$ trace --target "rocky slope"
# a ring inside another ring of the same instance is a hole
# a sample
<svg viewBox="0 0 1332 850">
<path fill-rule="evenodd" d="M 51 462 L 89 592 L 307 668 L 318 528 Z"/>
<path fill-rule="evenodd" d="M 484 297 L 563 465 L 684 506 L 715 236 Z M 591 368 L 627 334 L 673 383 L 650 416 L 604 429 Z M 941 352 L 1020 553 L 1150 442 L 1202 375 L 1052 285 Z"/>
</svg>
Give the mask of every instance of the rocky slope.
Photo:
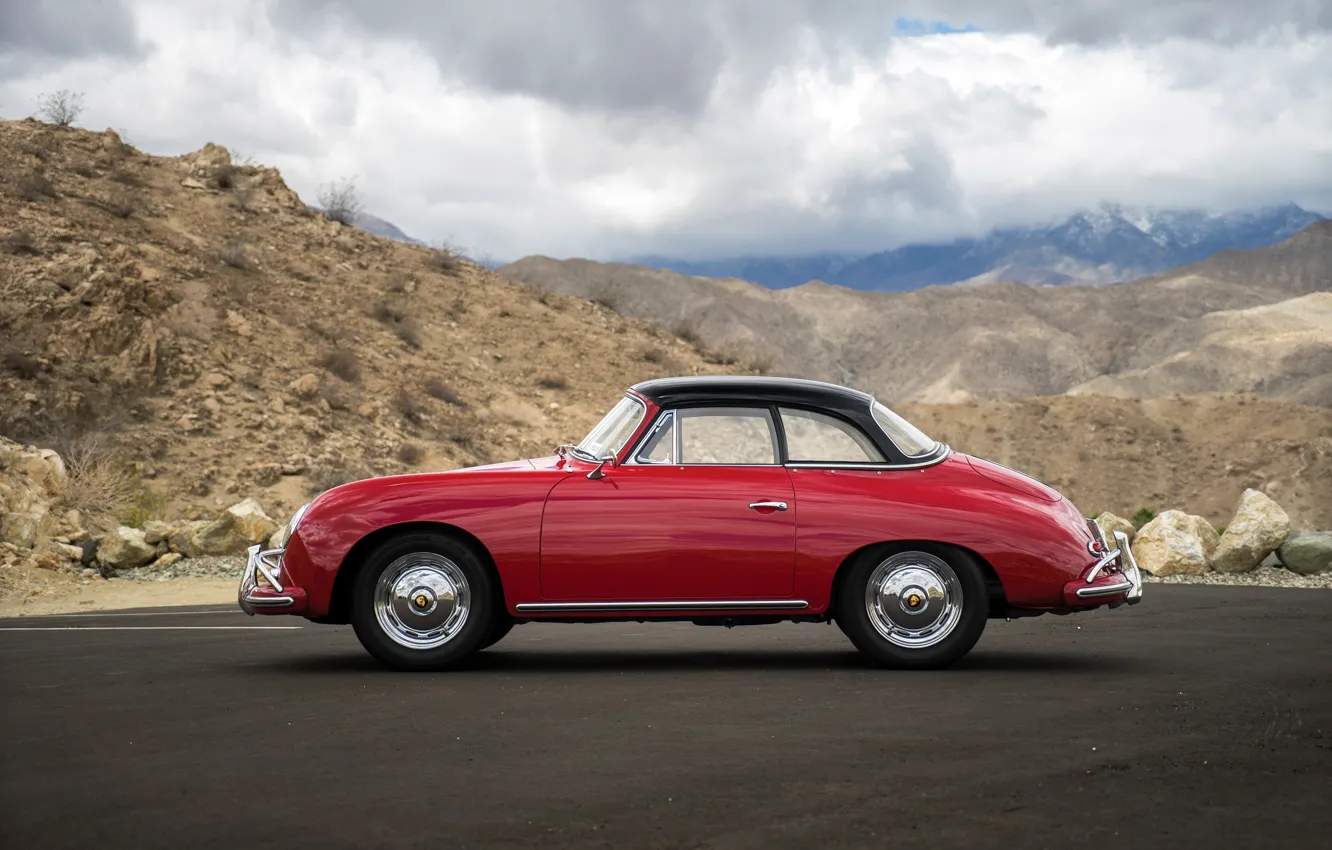
<svg viewBox="0 0 1332 850">
<path fill-rule="evenodd" d="M 949 402 L 1084 392 L 1148 396 L 1204 392 L 1256 392 L 1287 400 L 1332 406 L 1332 385 L 1326 380 L 1332 358 L 1332 221 L 1320 221 L 1275 247 L 1219 253 L 1208 260 L 1136 282 L 1101 288 L 1035 287 L 1011 283 L 934 287 L 903 294 L 858 292 L 818 282 L 776 292 L 746 281 L 688 277 L 645 267 L 532 257 L 500 268 L 500 273 L 548 290 L 597 298 L 625 312 L 692 335 L 709 347 L 747 351 L 749 360 L 778 374 L 795 374 L 855 384 L 893 401 Z"/>
<path fill-rule="evenodd" d="M 313 214 L 272 169 L 232 166 L 226 151 L 213 145 L 178 159 L 148 156 L 128 147 L 113 132 L 95 133 L 22 121 L 0 125 L 0 434 L 58 450 L 90 437 L 130 467 L 146 489 L 137 502 L 157 512 L 206 515 L 251 495 L 280 517 L 307 499 L 308 492 L 355 477 L 542 454 L 584 433 L 629 384 L 649 377 L 723 370 L 689 345 L 653 326 L 580 299 L 545 294 L 428 249 L 373 236 Z"/>
</svg>

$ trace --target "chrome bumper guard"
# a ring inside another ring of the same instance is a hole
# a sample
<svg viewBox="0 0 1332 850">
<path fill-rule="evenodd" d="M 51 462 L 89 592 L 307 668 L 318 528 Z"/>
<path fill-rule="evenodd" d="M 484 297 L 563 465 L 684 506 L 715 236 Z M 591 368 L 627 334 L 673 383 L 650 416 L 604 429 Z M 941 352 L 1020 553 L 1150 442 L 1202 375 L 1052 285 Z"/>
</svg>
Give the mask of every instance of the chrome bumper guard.
<svg viewBox="0 0 1332 850">
<path fill-rule="evenodd" d="M 276 549 L 262 550 L 259 545 L 249 547 L 247 563 L 238 592 L 238 605 L 246 613 L 253 616 L 255 607 L 281 607 L 294 604 L 294 597 L 287 595 L 259 595 L 254 592 L 259 586 L 258 581 L 260 574 L 277 594 L 283 594 L 284 588 L 279 579 L 281 558 L 286 549 Z"/>
<path fill-rule="evenodd" d="M 1095 598 L 1120 595 L 1127 592 L 1126 603 L 1135 605 L 1142 600 L 1143 584 L 1140 570 L 1132 553 L 1130 543 L 1125 533 L 1116 531 L 1114 535 L 1116 540 L 1117 548 L 1111 551 L 1089 571 L 1086 582 L 1089 586 L 1080 588 L 1075 591 L 1077 598 Z M 1119 561 L 1119 572 L 1122 580 L 1109 584 L 1091 586 L 1104 569 L 1115 562 Z"/>
</svg>

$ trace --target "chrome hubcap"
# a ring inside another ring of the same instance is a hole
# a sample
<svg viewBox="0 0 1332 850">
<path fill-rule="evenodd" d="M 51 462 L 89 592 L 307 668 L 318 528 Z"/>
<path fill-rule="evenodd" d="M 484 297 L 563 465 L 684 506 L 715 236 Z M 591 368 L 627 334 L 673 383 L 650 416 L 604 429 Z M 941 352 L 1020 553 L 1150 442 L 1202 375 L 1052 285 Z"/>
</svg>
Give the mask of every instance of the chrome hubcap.
<svg viewBox="0 0 1332 850">
<path fill-rule="evenodd" d="M 960 619 L 962 611 L 962 590 L 956 574 L 945 561 L 925 552 L 906 552 L 893 555 L 881 563 L 872 573 L 866 587 L 865 604 L 869 620 L 879 634 L 895 645 L 907 648 L 924 648 L 937 644 L 953 631 Z"/>
<path fill-rule="evenodd" d="M 374 601 L 376 619 L 387 636 L 402 646 L 413 649 L 431 649 L 442 645 L 456 636 L 466 622 L 470 608 L 470 589 L 464 573 L 452 560 L 435 553 L 423 552 L 406 555 L 393 562 L 381 575 L 376 585 Z"/>
</svg>

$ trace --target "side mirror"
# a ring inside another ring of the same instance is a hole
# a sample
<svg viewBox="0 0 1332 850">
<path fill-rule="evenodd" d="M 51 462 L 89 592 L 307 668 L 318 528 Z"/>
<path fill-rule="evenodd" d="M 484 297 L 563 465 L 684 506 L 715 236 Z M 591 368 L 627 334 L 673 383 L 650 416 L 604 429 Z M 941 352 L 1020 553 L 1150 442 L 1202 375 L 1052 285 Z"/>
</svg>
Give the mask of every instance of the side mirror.
<svg viewBox="0 0 1332 850">
<path fill-rule="evenodd" d="M 598 480 L 605 477 L 604 467 L 609 463 L 614 467 L 616 464 L 616 460 L 613 454 L 601 457 L 597 466 L 587 474 L 587 478 L 593 480 Z"/>
</svg>

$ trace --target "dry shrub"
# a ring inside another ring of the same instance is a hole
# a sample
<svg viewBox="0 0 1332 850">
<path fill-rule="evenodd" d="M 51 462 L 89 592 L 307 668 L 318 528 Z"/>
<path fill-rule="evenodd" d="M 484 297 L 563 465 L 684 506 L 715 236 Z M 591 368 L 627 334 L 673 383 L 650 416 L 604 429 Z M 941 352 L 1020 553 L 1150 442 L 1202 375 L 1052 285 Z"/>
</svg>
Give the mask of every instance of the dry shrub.
<svg viewBox="0 0 1332 850">
<path fill-rule="evenodd" d="M 136 491 L 132 497 L 130 505 L 116 515 L 119 522 L 124 525 L 137 528 L 142 526 L 150 520 L 164 520 L 171 501 L 171 496 L 165 493 L 161 493 L 145 487 Z"/>
<path fill-rule="evenodd" d="M 463 408 L 467 407 L 466 403 L 451 387 L 438 377 L 432 377 L 425 381 L 423 387 L 428 395 L 443 402 Z"/>
<path fill-rule="evenodd" d="M 27 354 L 19 352 L 13 352 L 6 355 L 3 359 L 3 366 L 22 380 L 30 380 L 36 377 L 40 371 L 40 365 L 36 359 Z"/>
<path fill-rule="evenodd" d="M 542 424 L 542 417 L 539 411 L 531 406 L 516 399 L 508 399 L 493 403 L 488 410 L 493 416 L 501 421 L 512 425 L 524 427 L 534 427 Z"/>
<path fill-rule="evenodd" d="M 421 463 L 424 459 L 427 453 L 425 448 L 417 443 L 403 443 L 398 450 L 398 459 L 403 463 L 410 466 L 415 466 Z"/>
<path fill-rule="evenodd" d="M 145 184 L 140 175 L 133 171 L 126 169 L 117 169 L 110 177 L 111 180 L 124 185 L 134 187 L 141 187 Z"/>
<path fill-rule="evenodd" d="M 317 494 L 341 485 L 371 477 L 370 471 L 355 463 L 326 461 L 315 466 L 309 471 L 307 491 L 311 494 Z"/>
<path fill-rule="evenodd" d="M 404 389 L 399 389 L 394 401 L 394 407 L 405 420 L 412 423 L 421 423 L 428 412 L 428 408 L 422 402 L 411 395 Z"/>
<path fill-rule="evenodd" d="M 343 178 L 323 185 L 318 190 L 317 199 L 324 216 L 329 219 L 344 225 L 354 225 L 362 204 L 353 178 Z"/>
<path fill-rule="evenodd" d="M 113 190 L 105 205 L 106 209 L 112 214 L 119 218 L 128 218 L 134 213 L 138 206 L 138 196 L 130 189 L 121 187 Z"/>
<path fill-rule="evenodd" d="M 320 384 L 319 395 L 329 406 L 331 410 L 342 411 L 350 410 L 353 404 L 353 399 L 344 387 L 338 384 L 325 382 Z"/>
<path fill-rule="evenodd" d="M 136 492 L 135 479 L 130 469 L 110 450 L 103 436 L 93 433 L 72 439 L 62 452 L 67 474 L 58 494 L 61 507 L 94 516 L 121 516 L 134 508 Z"/>
<path fill-rule="evenodd" d="M 49 158 L 54 149 L 53 139 L 44 133 L 23 142 L 19 145 L 19 150 L 43 162 Z"/>
<path fill-rule="evenodd" d="M 38 246 L 34 237 L 27 229 L 19 229 L 8 234 L 0 241 L 0 245 L 6 252 L 16 255 L 23 255 L 40 256 L 42 252 Z"/>
<path fill-rule="evenodd" d="M 441 273 L 456 276 L 460 275 L 463 267 L 459 251 L 453 246 L 446 242 L 437 242 L 429 248 L 425 259 L 425 263 L 427 267 Z"/>
<path fill-rule="evenodd" d="M 721 365 L 736 366 L 749 371 L 764 374 L 772 368 L 774 361 L 774 357 L 770 352 L 758 348 L 751 344 L 740 342 L 731 342 L 724 345 L 715 350 L 708 352 L 710 359 Z"/>
<path fill-rule="evenodd" d="M 39 95 L 37 99 L 38 115 L 44 120 L 49 123 L 64 127 L 72 125 L 78 118 L 83 110 L 83 94 L 64 90 L 60 90 L 53 93 Z"/>
<path fill-rule="evenodd" d="M 379 302 L 371 309 L 371 315 L 377 320 L 385 324 L 391 325 L 403 321 L 406 317 L 406 312 L 401 306 L 388 302 Z"/>
<path fill-rule="evenodd" d="M 682 317 L 673 324 L 670 330 L 671 333 L 694 346 L 698 346 L 701 341 L 701 335 L 696 321 L 689 318 Z"/>
<path fill-rule="evenodd" d="M 563 390 L 568 388 L 568 380 L 562 375 L 552 373 L 538 377 L 536 383 L 539 388 L 550 390 Z"/>
<path fill-rule="evenodd" d="M 36 171 L 32 171 L 19 178 L 17 184 L 20 196 L 26 201 L 33 202 L 46 198 L 54 199 L 57 195 L 53 184 L 43 173 Z"/>
<path fill-rule="evenodd" d="M 360 376 L 358 359 L 354 353 L 346 349 L 337 348 L 329 350 L 316 364 L 326 369 L 331 373 L 347 382 L 354 383 L 359 381 Z"/>
<path fill-rule="evenodd" d="M 231 237 L 224 244 L 219 254 L 220 258 L 225 264 L 234 268 L 246 271 L 253 271 L 255 264 L 249 255 L 246 241 L 241 237 Z"/>
<path fill-rule="evenodd" d="M 411 348 L 420 348 L 422 344 L 422 339 L 420 327 L 413 319 L 408 318 L 396 325 L 394 331 L 397 336 L 401 340 Z"/>
<path fill-rule="evenodd" d="M 233 189 L 240 183 L 241 169 L 232 163 L 227 163 L 218 167 L 211 176 L 211 182 L 214 188 L 225 191 Z"/>
<path fill-rule="evenodd" d="M 414 318 L 409 316 L 405 308 L 399 305 L 388 302 L 380 302 L 372 308 L 371 315 L 380 322 L 390 327 L 398 338 L 412 348 L 420 348 L 422 343 L 422 336 L 420 327 Z"/>
</svg>

